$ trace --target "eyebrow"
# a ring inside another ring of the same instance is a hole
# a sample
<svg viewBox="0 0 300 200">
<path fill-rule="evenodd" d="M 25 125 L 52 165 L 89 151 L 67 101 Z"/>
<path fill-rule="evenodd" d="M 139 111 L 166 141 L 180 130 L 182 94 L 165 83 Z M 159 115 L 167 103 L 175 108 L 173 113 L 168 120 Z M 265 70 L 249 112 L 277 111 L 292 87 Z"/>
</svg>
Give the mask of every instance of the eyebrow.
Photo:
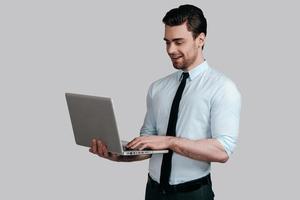
<svg viewBox="0 0 300 200">
<path fill-rule="evenodd" d="M 175 38 L 170 41 L 177 41 L 184 40 L 184 38 Z M 163 38 L 163 40 L 169 42 L 169 40 L 165 38 Z"/>
</svg>

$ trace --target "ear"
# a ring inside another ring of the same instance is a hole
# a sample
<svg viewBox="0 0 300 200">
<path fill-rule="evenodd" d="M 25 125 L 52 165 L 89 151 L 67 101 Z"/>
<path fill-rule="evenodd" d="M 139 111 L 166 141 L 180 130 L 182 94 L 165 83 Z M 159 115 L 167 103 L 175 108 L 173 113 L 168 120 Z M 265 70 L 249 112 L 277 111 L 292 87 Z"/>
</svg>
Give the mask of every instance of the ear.
<svg viewBox="0 0 300 200">
<path fill-rule="evenodd" d="M 204 32 L 200 33 L 196 39 L 198 44 L 198 48 L 202 48 L 204 46 L 206 37 L 204 33 L 202 33 Z"/>
</svg>

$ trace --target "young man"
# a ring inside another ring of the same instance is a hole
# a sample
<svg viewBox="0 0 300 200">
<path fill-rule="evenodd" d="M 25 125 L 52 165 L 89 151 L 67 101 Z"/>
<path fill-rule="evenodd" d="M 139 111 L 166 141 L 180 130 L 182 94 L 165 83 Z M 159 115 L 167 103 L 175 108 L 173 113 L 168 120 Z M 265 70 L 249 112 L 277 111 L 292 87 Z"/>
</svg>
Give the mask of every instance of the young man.
<svg viewBox="0 0 300 200">
<path fill-rule="evenodd" d="M 147 97 L 147 111 L 144 122 L 140 132 L 141 136 L 128 143 L 127 147 L 141 150 L 146 148 L 157 149 L 170 149 L 169 154 L 153 154 L 151 158 L 147 155 L 130 157 L 120 156 L 107 152 L 106 146 L 100 141 L 93 140 L 90 151 L 102 157 L 116 161 L 135 161 L 150 158 L 149 167 L 149 176 L 146 191 L 146 200 L 173 199 L 214 199 L 214 194 L 211 187 L 210 172 L 211 161 L 225 163 L 234 150 L 238 136 L 241 101 L 241 96 L 234 83 L 221 73 L 210 67 L 202 55 L 205 42 L 207 25 L 205 17 L 200 9 L 191 5 L 183 5 L 169 11 L 163 19 L 165 26 L 165 35 L 166 49 L 174 66 L 178 71 L 151 84 Z"/>
</svg>

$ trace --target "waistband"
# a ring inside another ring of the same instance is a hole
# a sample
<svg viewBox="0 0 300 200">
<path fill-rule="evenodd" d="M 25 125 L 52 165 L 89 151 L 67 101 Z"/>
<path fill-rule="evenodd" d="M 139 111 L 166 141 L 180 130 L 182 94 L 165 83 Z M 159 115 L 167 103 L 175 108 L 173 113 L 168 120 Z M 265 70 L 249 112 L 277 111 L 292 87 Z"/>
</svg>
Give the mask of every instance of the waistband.
<svg viewBox="0 0 300 200">
<path fill-rule="evenodd" d="M 187 192 L 195 190 L 205 185 L 212 185 L 210 174 L 207 175 L 201 178 L 193 180 L 187 182 L 174 185 L 162 185 L 157 182 L 151 178 L 149 174 L 148 175 L 148 183 L 149 183 L 151 187 L 156 188 L 160 190 L 164 193 L 183 192 Z"/>
</svg>

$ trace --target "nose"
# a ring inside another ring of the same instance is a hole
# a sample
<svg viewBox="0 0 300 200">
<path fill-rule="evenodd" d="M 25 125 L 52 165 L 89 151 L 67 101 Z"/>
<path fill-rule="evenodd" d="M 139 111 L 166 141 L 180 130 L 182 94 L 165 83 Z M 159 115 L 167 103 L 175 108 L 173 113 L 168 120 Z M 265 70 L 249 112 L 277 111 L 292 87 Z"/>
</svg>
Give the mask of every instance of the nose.
<svg viewBox="0 0 300 200">
<path fill-rule="evenodd" d="M 171 43 L 167 45 L 166 50 L 167 48 L 167 52 L 170 56 L 170 54 L 174 54 L 176 51 L 176 46 L 172 43 Z"/>
</svg>

